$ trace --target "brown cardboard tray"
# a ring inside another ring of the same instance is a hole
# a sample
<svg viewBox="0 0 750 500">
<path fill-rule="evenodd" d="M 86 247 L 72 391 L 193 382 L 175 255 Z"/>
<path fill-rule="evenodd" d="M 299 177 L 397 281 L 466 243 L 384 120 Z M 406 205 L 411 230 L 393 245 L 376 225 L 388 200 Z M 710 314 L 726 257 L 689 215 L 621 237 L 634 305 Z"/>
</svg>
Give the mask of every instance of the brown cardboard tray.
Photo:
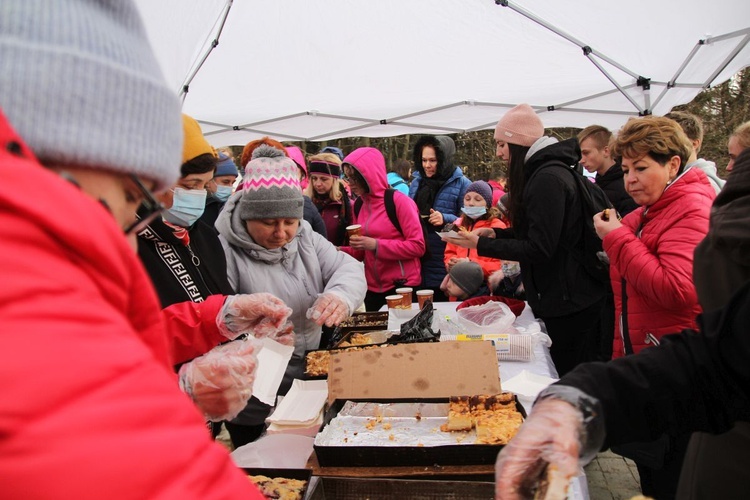
<svg viewBox="0 0 750 500">
<path fill-rule="evenodd" d="M 311 482 L 312 472 L 310 469 L 297 469 L 275 468 L 241 468 L 248 476 L 255 476 L 260 475 L 272 478 L 284 478 L 302 480 L 307 481 L 301 497 L 303 499 L 307 496 L 307 492 L 310 487 Z"/>
<path fill-rule="evenodd" d="M 428 466 L 437 465 L 441 466 L 452 465 L 477 465 L 494 464 L 503 445 L 473 444 L 457 444 L 442 446 L 323 446 L 313 445 L 320 467 L 336 467 L 340 466 L 357 467 L 411 466 L 421 465 Z M 416 398 L 394 399 L 354 399 L 350 398 L 346 400 L 336 399 L 326 412 L 321 430 L 339 413 L 346 401 L 385 403 L 412 403 L 416 402 L 435 403 L 447 403 L 450 398 Z M 525 410 L 516 397 L 516 407 L 525 419 Z"/>
<path fill-rule="evenodd" d="M 383 479 L 364 479 L 321 477 L 318 481 L 310 496 L 310 500 L 359 500 L 365 498 L 372 500 L 389 500 L 397 498 L 404 498 L 424 500 L 492 500 L 494 496 L 494 482 L 426 480 Z"/>
</svg>

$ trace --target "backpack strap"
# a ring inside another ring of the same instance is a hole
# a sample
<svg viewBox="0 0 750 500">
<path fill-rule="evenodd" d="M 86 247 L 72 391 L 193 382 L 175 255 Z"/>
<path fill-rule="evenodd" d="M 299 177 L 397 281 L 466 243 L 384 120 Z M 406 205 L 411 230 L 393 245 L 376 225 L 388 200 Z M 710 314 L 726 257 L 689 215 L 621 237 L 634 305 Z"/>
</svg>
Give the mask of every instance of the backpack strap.
<svg viewBox="0 0 750 500">
<path fill-rule="evenodd" d="M 390 221 L 402 236 L 404 236 L 404 234 L 397 216 L 394 198 L 396 190 L 392 188 L 385 189 L 384 197 L 384 201 L 386 213 Z M 354 203 L 354 212 L 357 219 L 363 204 L 363 200 L 360 196 Z"/>
<path fill-rule="evenodd" d="M 390 184 L 391 188 L 394 188 L 398 186 L 407 183 L 403 180 L 398 180 L 398 181 L 392 184 Z"/>
</svg>

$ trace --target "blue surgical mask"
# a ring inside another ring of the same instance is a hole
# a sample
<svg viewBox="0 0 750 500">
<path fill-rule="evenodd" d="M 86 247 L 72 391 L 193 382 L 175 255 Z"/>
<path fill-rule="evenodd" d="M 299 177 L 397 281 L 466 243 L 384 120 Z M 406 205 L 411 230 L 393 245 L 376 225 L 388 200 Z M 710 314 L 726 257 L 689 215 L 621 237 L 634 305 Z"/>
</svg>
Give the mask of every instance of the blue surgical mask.
<svg viewBox="0 0 750 500">
<path fill-rule="evenodd" d="M 213 193 L 213 197 L 217 199 L 222 202 L 226 202 L 232 194 L 233 190 L 232 186 L 223 186 L 219 185 L 221 186 L 217 186 L 217 189 L 215 193 Z"/>
<path fill-rule="evenodd" d="M 468 217 L 475 220 L 481 217 L 487 213 L 486 207 L 464 207 L 460 210 Z"/>
<path fill-rule="evenodd" d="M 188 228 L 192 226 L 201 216 L 204 212 L 207 193 L 206 189 L 201 189 L 189 190 L 178 187 L 173 190 L 173 202 L 172 207 L 164 210 L 163 217 L 166 221 L 178 226 Z"/>
</svg>

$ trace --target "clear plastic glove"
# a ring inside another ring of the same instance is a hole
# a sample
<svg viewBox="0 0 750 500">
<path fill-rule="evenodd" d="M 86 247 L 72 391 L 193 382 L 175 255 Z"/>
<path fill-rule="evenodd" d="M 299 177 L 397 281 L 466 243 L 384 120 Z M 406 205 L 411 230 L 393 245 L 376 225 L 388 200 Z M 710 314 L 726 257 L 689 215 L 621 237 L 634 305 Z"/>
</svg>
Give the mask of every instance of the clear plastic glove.
<svg viewBox="0 0 750 500">
<path fill-rule="evenodd" d="M 556 469 L 558 475 L 570 479 L 576 476 L 581 465 L 586 463 L 595 455 L 604 439 L 604 435 L 598 401 L 573 388 L 557 385 L 547 389 L 551 394 L 542 393 L 534 406 L 531 414 L 522 426 L 518 433 L 504 448 L 499 455 L 496 464 L 496 499 L 520 499 L 533 497 L 533 492 L 548 464 Z M 553 394 L 556 389 L 564 399 L 559 399 Z"/>
<path fill-rule="evenodd" d="M 351 312 L 349 306 L 344 299 L 333 293 L 328 293 L 320 294 L 310 309 L 309 308 L 305 316 L 309 319 L 313 319 L 317 325 L 325 325 L 330 327 L 339 325 L 343 320 L 350 316 Z"/>
<path fill-rule="evenodd" d="M 490 290 L 494 290 L 498 288 L 499 284 L 504 280 L 505 275 L 502 269 L 498 269 L 498 270 L 491 273 L 487 279 L 488 285 Z"/>
<path fill-rule="evenodd" d="M 227 297 L 221 310 L 216 319 L 217 327 L 222 334 L 231 340 L 245 333 L 251 334 L 257 338 L 268 336 L 285 327 L 288 318 L 292 313 L 292 309 L 285 305 L 282 300 L 269 293 L 256 293 L 254 294 L 240 294 Z"/>
<path fill-rule="evenodd" d="M 293 329 L 293 324 L 290 322 L 288 322 L 280 328 L 268 333 L 268 337 L 273 340 L 287 346 L 294 346 L 295 342 L 295 335 Z"/>
<path fill-rule="evenodd" d="M 221 345 L 181 367 L 178 373 L 180 388 L 189 395 L 210 421 L 229 420 L 237 416 L 246 405 L 251 396 L 257 363 L 256 349 L 250 341 L 242 340 Z"/>
</svg>

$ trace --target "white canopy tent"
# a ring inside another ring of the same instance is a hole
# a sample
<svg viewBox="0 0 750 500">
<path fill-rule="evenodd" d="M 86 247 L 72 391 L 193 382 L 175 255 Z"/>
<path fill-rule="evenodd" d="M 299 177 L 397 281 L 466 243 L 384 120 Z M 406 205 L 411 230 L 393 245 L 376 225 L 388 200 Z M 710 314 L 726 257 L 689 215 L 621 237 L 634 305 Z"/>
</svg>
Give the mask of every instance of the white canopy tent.
<svg viewBox="0 0 750 500">
<path fill-rule="evenodd" d="M 241 144 L 267 134 L 277 139 L 321 141 L 350 136 L 382 137 L 411 133 L 453 133 L 491 128 L 508 108 L 525 101 L 537 109 L 545 125 L 583 127 L 596 122 L 615 130 L 631 116 L 666 113 L 674 106 L 691 101 L 700 90 L 723 82 L 750 63 L 750 3 L 746 0 L 631 0 L 623 3 L 598 0 L 376 0 L 136 0 L 168 82 L 184 97 L 184 111 L 196 118 L 214 145 Z"/>
</svg>

